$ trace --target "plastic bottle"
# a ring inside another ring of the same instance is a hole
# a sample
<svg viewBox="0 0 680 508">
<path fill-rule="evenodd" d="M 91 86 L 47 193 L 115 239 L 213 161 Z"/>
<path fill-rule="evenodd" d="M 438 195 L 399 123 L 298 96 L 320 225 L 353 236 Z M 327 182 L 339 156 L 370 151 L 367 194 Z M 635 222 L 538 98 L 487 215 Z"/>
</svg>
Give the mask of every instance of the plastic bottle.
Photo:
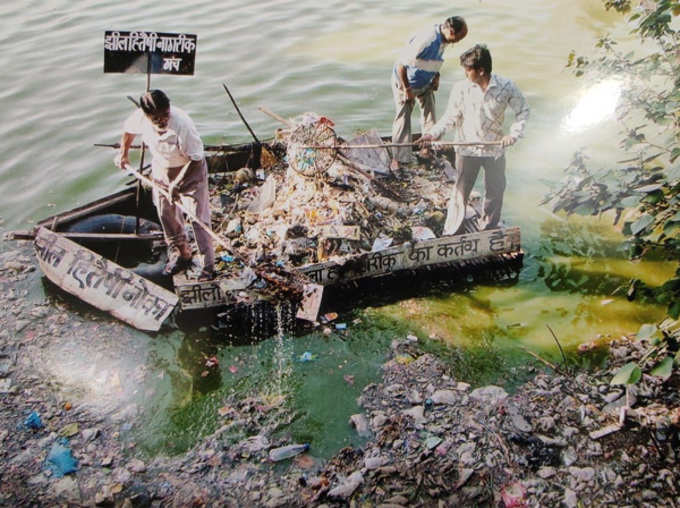
<svg viewBox="0 0 680 508">
<path fill-rule="evenodd" d="M 274 462 L 281 461 L 295 456 L 308 450 L 310 446 L 309 444 L 294 444 L 277 448 L 270 450 L 269 455 L 270 460 Z"/>
</svg>

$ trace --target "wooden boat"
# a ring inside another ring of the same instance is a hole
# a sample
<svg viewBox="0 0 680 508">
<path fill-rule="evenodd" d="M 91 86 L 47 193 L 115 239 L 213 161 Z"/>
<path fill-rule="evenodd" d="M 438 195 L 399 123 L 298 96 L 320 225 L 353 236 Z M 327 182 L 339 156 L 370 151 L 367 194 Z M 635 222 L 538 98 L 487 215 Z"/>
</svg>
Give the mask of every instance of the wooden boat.
<svg viewBox="0 0 680 508">
<path fill-rule="evenodd" d="M 59 287 L 141 329 L 157 331 L 176 306 L 182 312 L 206 309 L 222 313 L 261 301 L 259 293 L 245 288 L 226 290 L 219 279 L 203 282 L 188 279 L 183 275 L 175 276 L 166 289 L 153 283 L 151 275 L 139 275 L 130 267 L 123 267 L 117 263 L 120 252 L 134 251 L 135 247 L 149 250 L 163 245 L 161 232 L 127 224 L 118 231 L 74 231 L 72 226 L 90 218 L 119 216 L 136 217 L 157 223 L 158 219 L 149 192 L 132 182 L 124 189 L 84 205 L 43 219 L 31 231 L 15 231 L 8 234 L 9 239 L 33 240 L 38 261 L 45 275 Z M 297 313 L 299 318 L 315 321 L 324 287 L 337 287 L 349 284 L 369 283 L 377 277 L 411 276 L 425 271 L 444 270 L 452 277 L 460 277 L 469 272 L 517 273 L 521 267 L 523 253 L 520 244 L 520 231 L 518 226 L 403 243 L 373 252 L 365 252 L 343 260 L 307 264 L 296 268 L 297 273 L 306 276 L 311 283 L 297 293 L 291 292 L 288 296 L 294 300 L 302 300 Z M 207 146 L 209 172 L 213 174 L 233 171 L 246 165 L 251 155 L 252 144 L 232 146 Z M 101 245 L 115 246 L 115 252 L 105 252 Z"/>
</svg>

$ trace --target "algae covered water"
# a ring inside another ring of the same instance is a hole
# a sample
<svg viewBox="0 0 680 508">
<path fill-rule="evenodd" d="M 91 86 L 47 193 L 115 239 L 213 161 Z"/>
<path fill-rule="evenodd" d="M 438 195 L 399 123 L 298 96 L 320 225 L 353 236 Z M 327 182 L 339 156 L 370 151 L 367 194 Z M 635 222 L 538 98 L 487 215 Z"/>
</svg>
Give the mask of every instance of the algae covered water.
<svg viewBox="0 0 680 508">
<path fill-rule="evenodd" d="M 587 52 L 604 31 L 626 32 L 615 15 L 603 12 L 597 2 L 560 0 L 556 2 L 496 0 L 431 3 L 427 8 L 406 1 L 340 2 L 193 2 L 120 2 L 111 4 L 56 0 L 11 2 L 1 5 L 4 85 L 0 91 L 4 148 L 0 167 L 1 213 L 4 229 L 25 229 L 41 218 L 100 197 L 122 186 L 124 179 L 112 166 L 113 151 L 92 146 L 96 143 L 115 143 L 131 106 L 126 95 L 138 96 L 145 88 L 145 76 L 103 74 L 104 31 L 113 29 L 197 33 L 197 73 L 192 77 L 152 76 L 151 86 L 165 89 L 173 100 L 192 115 L 206 143 L 246 143 L 251 139 L 220 86 L 226 82 L 256 134 L 265 140 L 280 126 L 256 109 L 261 104 L 286 117 L 312 111 L 331 117 L 342 137 L 367 128 L 389 133 L 394 109 L 388 82 L 393 60 L 411 32 L 457 13 L 467 18 L 471 34 L 448 52 L 437 107 L 442 112 L 453 81 L 464 78 L 456 56 L 478 41 L 488 44 L 494 58 L 494 71 L 513 79 L 526 95 L 532 110 L 525 138 L 508 151 L 508 183 L 504 213 L 506 223 L 521 226 L 524 267 L 512 284 L 466 284 L 427 291 L 395 291 L 391 295 L 355 295 L 356 301 L 342 302 L 339 318 L 348 328 L 325 334 L 319 329 L 298 337 L 286 331 L 252 345 L 230 345 L 211 328 L 180 331 L 171 328 L 153 336 L 129 330 L 124 341 L 104 317 L 96 338 L 78 341 L 62 330 L 41 359 L 52 383 L 72 398 L 101 405 L 104 415 L 120 418 L 122 429 L 148 453 L 176 453 L 189 449 L 196 440 L 229 424 L 229 397 L 253 397 L 280 435 L 287 433 L 296 441 L 311 443 L 314 456 L 328 456 L 343 446 L 361 441 L 347 423 L 363 387 L 378 380 L 390 343 L 411 333 L 449 361 L 457 374 L 472 384 L 513 384 L 524 375 L 520 369 L 529 359 L 522 346 L 553 359 L 557 353 L 548 325 L 567 349 L 604 335 L 627 334 L 662 316 L 664 308 L 645 301 L 628 302 L 621 288 L 632 276 L 654 286 L 675 268 L 662 260 L 628 263 L 608 219 L 558 218 L 538 204 L 577 149 L 586 147 L 595 164 L 617 161 L 614 109 L 621 85 L 616 76 L 595 84 L 578 80 L 564 69 L 569 51 Z M 28 299 L 55 298 L 36 272 L 28 281 Z M 91 311 L 67 299 L 67 314 L 76 324 Z"/>
</svg>

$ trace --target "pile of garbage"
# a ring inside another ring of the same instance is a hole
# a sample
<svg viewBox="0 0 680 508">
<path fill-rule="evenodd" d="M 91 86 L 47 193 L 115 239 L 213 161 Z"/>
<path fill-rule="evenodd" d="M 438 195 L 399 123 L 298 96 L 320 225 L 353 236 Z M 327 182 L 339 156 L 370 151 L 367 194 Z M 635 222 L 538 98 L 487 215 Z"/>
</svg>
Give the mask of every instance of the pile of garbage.
<svg viewBox="0 0 680 508">
<path fill-rule="evenodd" d="M 408 241 L 417 241 L 441 236 L 452 187 L 443 171 L 451 166 L 443 156 L 422 165 L 412 164 L 408 170 L 397 176 L 389 171 L 389 156 L 386 148 L 354 149 L 340 149 L 327 169 L 310 177 L 296 170 L 285 155 L 292 129 L 278 130 L 275 142 L 262 151 L 262 168 L 254 171 L 248 168 L 216 175 L 211 183 L 211 204 L 213 211 L 213 226 L 216 232 L 231 241 L 232 252 L 217 251 L 218 271 L 223 275 L 236 270 L 234 260 L 242 260 L 253 266 L 269 260 L 279 266 L 292 267 L 331 260 L 339 261 L 344 257 L 382 249 Z M 346 143 L 351 146 L 382 143 L 375 131 L 362 134 Z M 328 120 L 312 114 L 307 114 L 296 123 Z"/>
</svg>

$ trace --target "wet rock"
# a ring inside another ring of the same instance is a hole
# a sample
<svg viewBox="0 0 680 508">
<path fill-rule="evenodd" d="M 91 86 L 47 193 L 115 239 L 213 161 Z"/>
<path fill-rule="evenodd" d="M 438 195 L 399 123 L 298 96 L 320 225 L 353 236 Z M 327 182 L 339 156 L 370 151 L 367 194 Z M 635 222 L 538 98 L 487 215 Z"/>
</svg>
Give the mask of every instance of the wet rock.
<svg viewBox="0 0 680 508">
<path fill-rule="evenodd" d="M 626 406 L 629 401 L 630 403 L 630 407 L 634 407 L 637 401 L 636 391 L 634 387 L 630 387 L 628 397 L 622 396 L 607 404 L 603 407 L 602 412 L 607 414 L 614 415 L 618 415 L 622 407 Z"/>
<path fill-rule="evenodd" d="M 266 507 L 270 508 L 274 508 L 286 505 L 286 498 L 284 493 L 279 487 L 273 487 L 268 490 L 267 496 L 268 498 L 265 504 Z"/>
<path fill-rule="evenodd" d="M 77 482 L 73 476 L 65 476 L 58 480 L 53 484 L 52 489 L 53 495 L 58 499 L 74 504 L 79 504 L 81 501 L 81 493 Z"/>
<path fill-rule="evenodd" d="M 544 444 L 548 446 L 557 447 L 566 447 L 568 444 L 566 440 L 558 438 L 554 438 L 540 434 L 534 435 Z"/>
<path fill-rule="evenodd" d="M 405 497 L 401 495 L 397 495 L 390 498 L 386 499 L 385 504 L 379 505 L 380 506 L 386 507 L 390 506 L 394 507 L 399 506 L 407 506 L 408 504 L 408 498 Z"/>
<path fill-rule="evenodd" d="M 380 414 L 375 415 L 371 421 L 371 426 L 374 428 L 379 428 L 383 426 L 387 421 L 388 419 L 386 415 L 382 413 L 378 413 Z"/>
<path fill-rule="evenodd" d="M 554 467 L 546 466 L 545 467 L 541 467 L 537 472 L 538 476 L 544 479 L 547 479 L 553 477 L 556 473 L 556 471 Z"/>
<path fill-rule="evenodd" d="M 588 467 L 582 468 L 572 466 L 568 469 L 570 474 L 581 481 L 588 482 L 592 481 L 595 475 L 595 471 L 592 467 Z"/>
<path fill-rule="evenodd" d="M 95 439 L 99 434 L 99 429 L 97 428 L 87 428 L 89 429 L 84 429 L 82 432 L 82 437 L 84 442 L 88 442 Z"/>
<path fill-rule="evenodd" d="M 144 462 L 142 460 L 138 459 L 132 459 L 127 465 L 129 470 L 134 473 L 142 473 L 146 471 L 146 466 Z"/>
<path fill-rule="evenodd" d="M 577 454 L 576 453 L 573 448 L 569 447 L 563 451 L 561 456 L 562 458 L 562 462 L 566 467 L 570 466 L 574 463 L 575 463 L 578 458 Z"/>
<path fill-rule="evenodd" d="M 408 394 L 407 399 L 409 403 L 413 405 L 420 404 L 423 402 L 423 398 L 419 391 L 415 390 L 411 390 Z"/>
<path fill-rule="evenodd" d="M 8 376 L 11 371 L 11 368 L 13 364 L 11 360 L 8 358 L 0 358 L 0 378 L 4 378 Z"/>
<path fill-rule="evenodd" d="M 642 495 L 642 499 L 645 501 L 650 502 L 655 500 L 659 497 L 658 496 L 654 491 L 646 489 L 647 490 L 643 490 Z"/>
<path fill-rule="evenodd" d="M 432 401 L 436 404 L 440 404 L 453 405 L 458 403 L 459 399 L 455 392 L 451 390 L 438 390 L 433 393 L 430 397 Z"/>
<path fill-rule="evenodd" d="M 30 320 L 26 320 L 22 319 L 23 320 L 17 320 L 15 323 L 15 332 L 19 333 L 20 332 L 24 330 L 31 322 Z"/>
<path fill-rule="evenodd" d="M 575 508 L 578 504 L 578 499 L 576 493 L 572 490 L 567 488 L 564 492 L 564 497 L 563 495 L 562 502 L 569 508 Z"/>
<path fill-rule="evenodd" d="M 532 427 L 528 421 L 521 415 L 518 408 L 513 404 L 508 404 L 506 409 L 511 421 L 514 428 L 520 431 L 528 433 L 532 431 Z"/>
<path fill-rule="evenodd" d="M 495 406 L 509 396 L 506 391 L 501 387 L 491 385 L 476 389 L 471 392 L 470 397 L 475 400 L 487 406 Z"/>
<path fill-rule="evenodd" d="M 468 391 L 471 387 L 471 385 L 467 383 L 463 382 L 458 382 L 456 385 L 456 390 L 461 391 Z"/>
<path fill-rule="evenodd" d="M 364 414 L 355 414 L 350 417 L 350 423 L 356 430 L 359 436 L 369 436 L 371 433 L 368 421 Z"/>
<path fill-rule="evenodd" d="M 424 410 L 423 406 L 415 406 L 407 410 L 403 410 L 402 413 L 406 415 L 411 416 L 414 420 L 415 424 L 419 425 L 425 423 L 426 419 L 424 416 Z"/>
<path fill-rule="evenodd" d="M 123 485 L 129 482 L 132 476 L 130 472 L 127 469 L 118 467 L 114 470 L 112 476 L 115 482 Z"/>
<path fill-rule="evenodd" d="M 379 468 L 388 463 L 389 460 L 384 456 L 376 456 L 372 457 L 365 457 L 364 461 L 364 465 L 366 469 L 371 470 Z"/>
<path fill-rule="evenodd" d="M 257 436 L 252 436 L 243 441 L 242 440 L 238 445 L 249 453 L 256 453 L 269 447 L 270 443 L 269 439 L 263 435 L 255 435 Z"/>
<path fill-rule="evenodd" d="M 181 483 L 179 488 L 172 498 L 170 506 L 174 508 L 178 508 L 190 506 L 201 506 L 207 503 L 210 499 L 209 491 L 192 481 L 181 482 Z"/>
<path fill-rule="evenodd" d="M 360 471 L 356 471 L 347 478 L 340 482 L 340 484 L 329 491 L 328 496 L 332 498 L 338 498 L 345 499 L 349 498 L 364 480 L 363 476 Z"/>
<path fill-rule="evenodd" d="M 621 397 L 624 393 L 623 391 L 618 390 L 608 393 L 604 398 L 605 402 L 610 403 L 614 402 L 615 401 Z"/>
</svg>

